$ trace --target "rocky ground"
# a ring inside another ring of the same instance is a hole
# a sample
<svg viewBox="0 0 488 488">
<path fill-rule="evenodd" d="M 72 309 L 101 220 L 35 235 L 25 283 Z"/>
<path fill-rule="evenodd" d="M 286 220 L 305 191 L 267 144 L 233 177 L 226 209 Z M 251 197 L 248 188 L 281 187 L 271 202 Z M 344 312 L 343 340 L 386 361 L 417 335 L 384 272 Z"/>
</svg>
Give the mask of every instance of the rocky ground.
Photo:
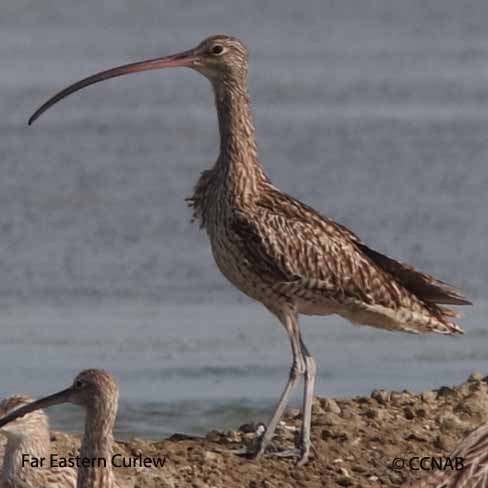
<svg viewBox="0 0 488 488">
<path fill-rule="evenodd" d="M 246 425 L 233 432 L 211 432 L 204 438 L 193 438 L 177 435 L 163 441 L 151 442 L 140 439 L 117 443 L 115 451 L 128 458 L 141 455 L 167 459 L 162 468 L 116 468 L 117 476 L 130 482 L 128 486 L 154 488 L 228 488 L 363 487 L 379 487 L 416 486 L 416 481 L 427 475 L 427 471 L 418 471 L 407 468 L 395 470 L 393 466 L 395 458 L 407 459 L 418 456 L 447 456 L 454 446 L 479 424 L 488 420 L 488 377 L 474 373 L 466 382 L 458 386 L 441 388 L 416 394 L 406 391 L 401 392 L 375 391 L 369 396 L 349 399 L 333 399 L 317 398 L 314 405 L 313 430 L 314 456 L 307 466 L 297 467 L 292 460 L 268 458 L 257 461 L 242 458 L 226 451 L 255 442 L 254 426 Z M 299 411 L 289 411 L 275 441 L 275 445 L 290 447 L 298 433 L 300 418 Z M 64 455 L 75 453 L 79 445 L 79 438 L 54 431 L 52 436 L 53 450 Z"/>
</svg>

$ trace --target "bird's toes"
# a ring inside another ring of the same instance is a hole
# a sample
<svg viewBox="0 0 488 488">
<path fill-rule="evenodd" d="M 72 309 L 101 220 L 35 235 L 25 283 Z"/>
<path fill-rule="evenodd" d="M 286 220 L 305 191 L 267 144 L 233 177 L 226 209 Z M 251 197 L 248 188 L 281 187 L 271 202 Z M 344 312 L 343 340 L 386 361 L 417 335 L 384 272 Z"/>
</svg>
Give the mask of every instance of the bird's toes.
<svg viewBox="0 0 488 488">
<path fill-rule="evenodd" d="M 249 458 L 251 458 L 255 457 L 256 453 L 255 449 L 250 449 L 249 447 L 245 446 L 239 446 L 241 447 L 233 448 L 215 448 L 213 449 L 215 452 L 231 454 L 238 456 Z"/>
<path fill-rule="evenodd" d="M 291 449 L 287 449 L 276 451 L 270 451 L 265 453 L 265 457 L 270 457 L 286 459 L 290 459 L 295 458 L 299 460 L 299 463 L 303 456 L 302 449 L 296 448 L 289 448 Z"/>
<path fill-rule="evenodd" d="M 299 460 L 298 458 L 297 464 L 298 466 L 302 466 L 308 463 L 310 455 L 310 449 L 304 448 L 300 449 L 299 448 L 300 453 Z"/>
</svg>

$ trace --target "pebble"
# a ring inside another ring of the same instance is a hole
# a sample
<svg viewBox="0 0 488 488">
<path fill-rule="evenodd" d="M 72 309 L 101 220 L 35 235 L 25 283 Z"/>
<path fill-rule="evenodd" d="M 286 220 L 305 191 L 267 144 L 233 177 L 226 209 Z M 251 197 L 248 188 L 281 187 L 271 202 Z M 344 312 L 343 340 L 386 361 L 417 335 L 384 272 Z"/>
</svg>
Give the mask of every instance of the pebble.
<svg viewBox="0 0 488 488">
<path fill-rule="evenodd" d="M 371 398 L 372 398 L 382 405 L 386 405 L 387 404 L 389 400 L 390 394 L 384 390 L 378 389 L 379 390 L 374 390 L 371 394 Z"/>
<path fill-rule="evenodd" d="M 415 418 L 415 415 L 413 411 L 410 407 L 405 407 L 404 410 L 404 415 L 407 420 L 411 420 Z"/>
<path fill-rule="evenodd" d="M 430 403 L 436 400 L 436 393 L 431 390 L 427 390 L 421 393 L 421 398 L 423 402 Z"/>
<path fill-rule="evenodd" d="M 471 382 L 475 382 L 482 381 L 484 376 L 481 372 L 474 372 L 469 376 L 468 381 Z"/>
<path fill-rule="evenodd" d="M 342 413 L 341 417 L 345 420 L 349 421 L 349 423 L 352 422 L 357 423 L 361 420 L 359 416 L 354 410 L 350 410 L 342 409 Z"/>
<path fill-rule="evenodd" d="M 256 440 L 256 434 L 254 433 L 246 433 L 248 434 L 244 434 L 240 437 L 242 437 L 242 441 L 246 443 L 250 443 Z"/>
<path fill-rule="evenodd" d="M 366 410 L 364 414 L 365 416 L 372 419 L 376 419 L 382 417 L 383 412 L 377 409 L 371 408 L 370 408 Z"/>
<path fill-rule="evenodd" d="M 244 424 L 239 427 L 238 430 L 239 431 L 243 433 L 255 433 L 257 427 L 256 424 L 252 423 L 248 423 L 250 424 Z"/>
<path fill-rule="evenodd" d="M 221 461 L 221 457 L 216 453 L 211 451 L 205 451 L 204 456 L 206 462 L 216 462 Z"/>
<path fill-rule="evenodd" d="M 349 477 L 344 476 L 340 476 L 336 478 L 336 483 L 341 486 L 351 486 L 353 483 L 352 479 Z"/>
<path fill-rule="evenodd" d="M 301 410 L 297 408 L 291 408 L 287 410 L 286 415 L 288 418 L 295 419 L 300 419 L 302 416 Z"/>
<path fill-rule="evenodd" d="M 344 423 L 343 422 L 342 418 L 336 414 L 331 412 L 328 412 L 328 413 L 320 415 L 317 417 L 315 422 L 317 425 L 321 425 L 334 426 L 340 424 Z"/>
<path fill-rule="evenodd" d="M 349 439 L 350 435 L 349 433 L 345 432 L 343 432 L 339 433 L 332 430 L 327 429 L 323 429 L 321 433 L 321 439 L 323 440 L 334 439 L 338 441 L 339 442 L 343 442 Z"/>
<path fill-rule="evenodd" d="M 165 478 L 156 477 L 155 476 L 154 481 L 156 481 L 161 488 L 175 488 L 175 484 L 173 480 Z"/>
<path fill-rule="evenodd" d="M 447 436 L 440 434 L 434 440 L 434 447 L 446 451 L 450 450 L 450 444 L 448 440 Z"/>
<path fill-rule="evenodd" d="M 210 488 L 208 484 L 199 480 L 195 480 L 192 484 L 192 488 Z"/>
<path fill-rule="evenodd" d="M 403 484 L 404 479 L 400 472 L 390 472 L 388 476 L 392 484 L 393 483 L 395 485 L 399 485 Z"/>
<path fill-rule="evenodd" d="M 321 405 L 323 410 L 326 412 L 330 412 L 335 414 L 340 415 L 342 410 L 341 409 L 338 404 L 334 399 L 329 399 L 327 398 L 323 400 Z"/>
<path fill-rule="evenodd" d="M 353 483 L 350 474 L 347 470 L 347 469 L 341 467 L 339 470 L 339 475 L 336 479 L 336 482 L 341 486 L 351 486 Z"/>
<path fill-rule="evenodd" d="M 422 433 L 416 432 L 415 431 L 408 434 L 404 437 L 405 440 L 410 441 L 426 442 L 429 440 L 427 436 L 423 435 Z"/>
<path fill-rule="evenodd" d="M 324 413 L 324 410 L 322 409 L 321 400 L 318 399 L 320 398 L 315 397 L 313 398 L 312 407 L 312 414 L 314 415 Z"/>
<path fill-rule="evenodd" d="M 242 435 L 238 432 L 227 432 L 225 436 L 227 441 L 232 442 L 240 442 L 242 438 Z"/>
<path fill-rule="evenodd" d="M 424 408 L 420 408 L 416 410 L 416 414 L 418 417 L 425 418 L 427 416 L 427 412 Z M 429 426 L 426 426 L 427 429 L 429 429 Z"/>
<path fill-rule="evenodd" d="M 360 404 L 369 404 L 370 402 L 370 398 L 366 397 L 357 397 L 356 400 L 357 403 Z"/>
<path fill-rule="evenodd" d="M 440 428 L 441 432 L 446 433 L 452 431 L 464 430 L 465 426 L 463 422 L 454 414 L 446 414 L 439 416 L 438 421 Z"/>
<path fill-rule="evenodd" d="M 437 391 L 437 397 L 442 397 L 457 396 L 457 394 L 456 390 L 450 387 L 445 386 L 441 386 Z"/>
<path fill-rule="evenodd" d="M 400 406 L 405 402 L 406 398 L 404 394 L 403 393 L 395 392 L 391 392 L 390 398 L 392 405 L 396 406 Z"/>
<path fill-rule="evenodd" d="M 209 441 L 218 442 L 221 438 L 222 434 L 219 432 L 215 430 L 211 430 L 213 431 L 208 432 L 206 436 L 206 439 Z"/>
<path fill-rule="evenodd" d="M 486 406 L 487 402 L 487 395 L 480 392 L 477 392 L 472 394 L 468 397 L 458 403 L 454 409 L 455 412 L 466 413 L 471 417 L 475 417 L 480 420 L 485 420 L 487 414 L 487 410 Z"/>
</svg>

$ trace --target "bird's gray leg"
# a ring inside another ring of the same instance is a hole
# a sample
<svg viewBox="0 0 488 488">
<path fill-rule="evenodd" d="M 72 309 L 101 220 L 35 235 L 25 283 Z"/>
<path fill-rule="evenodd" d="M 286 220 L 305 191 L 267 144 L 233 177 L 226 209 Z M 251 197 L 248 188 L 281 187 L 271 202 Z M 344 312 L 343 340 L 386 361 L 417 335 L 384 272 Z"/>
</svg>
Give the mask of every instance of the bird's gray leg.
<svg viewBox="0 0 488 488">
<path fill-rule="evenodd" d="M 287 384 L 280 398 L 279 402 L 263 436 L 258 450 L 256 454 L 256 458 L 261 456 L 270 442 L 274 434 L 276 428 L 280 420 L 289 401 L 291 395 L 297 383 L 305 373 L 306 369 L 305 359 L 302 352 L 302 348 L 300 342 L 300 333 L 297 318 L 295 312 L 286 314 L 283 318 L 279 317 L 286 329 L 288 333 L 290 340 L 293 358 L 292 364 Z"/>
<path fill-rule="evenodd" d="M 300 335 L 300 342 L 301 350 L 305 360 L 305 378 L 303 404 L 303 418 L 300 441 L 301 457 L 298 463 L 300 465 L 305 464 L 308 460 L 311 447 L 311 424 L 313 399 L 317 369 L 315 359 L 311 356 Z"/>
</svg>

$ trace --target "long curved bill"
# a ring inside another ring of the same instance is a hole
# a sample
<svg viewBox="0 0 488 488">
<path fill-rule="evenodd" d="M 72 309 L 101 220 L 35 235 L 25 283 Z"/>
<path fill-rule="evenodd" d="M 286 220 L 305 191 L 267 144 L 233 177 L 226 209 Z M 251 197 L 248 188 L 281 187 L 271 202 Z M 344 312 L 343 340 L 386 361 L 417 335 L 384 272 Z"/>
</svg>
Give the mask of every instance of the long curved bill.
<svg viewBox="0 0 488 488">
<path fill-rule="evenodd" d="M 69 402 L 69 398 L 73 388 L 70 387 L 52 395 L 43 398 L 35 401 L 29 404 L 24 406 L 17 409 L 5 416 L 0 419 L 0 429 L 5 425 L 20 417 L 22 417 L 36 410 L 42 409 L 51 406 Z"/>
<path fill-rule="evenodd" d="M 74 83 L 52 97 L 40 107 L 36 110 L 27 123 L 31 125 L 41 114 L 60 101 L 71 94 L 88 86 L 108 79 L 134 73 L 150 70 L 155 70 L 164 68 L 175 67 L 192 66 L 198 59 L 194 49 L 173 55 L 124 65 L 100 72 Z"/>
</svg>

